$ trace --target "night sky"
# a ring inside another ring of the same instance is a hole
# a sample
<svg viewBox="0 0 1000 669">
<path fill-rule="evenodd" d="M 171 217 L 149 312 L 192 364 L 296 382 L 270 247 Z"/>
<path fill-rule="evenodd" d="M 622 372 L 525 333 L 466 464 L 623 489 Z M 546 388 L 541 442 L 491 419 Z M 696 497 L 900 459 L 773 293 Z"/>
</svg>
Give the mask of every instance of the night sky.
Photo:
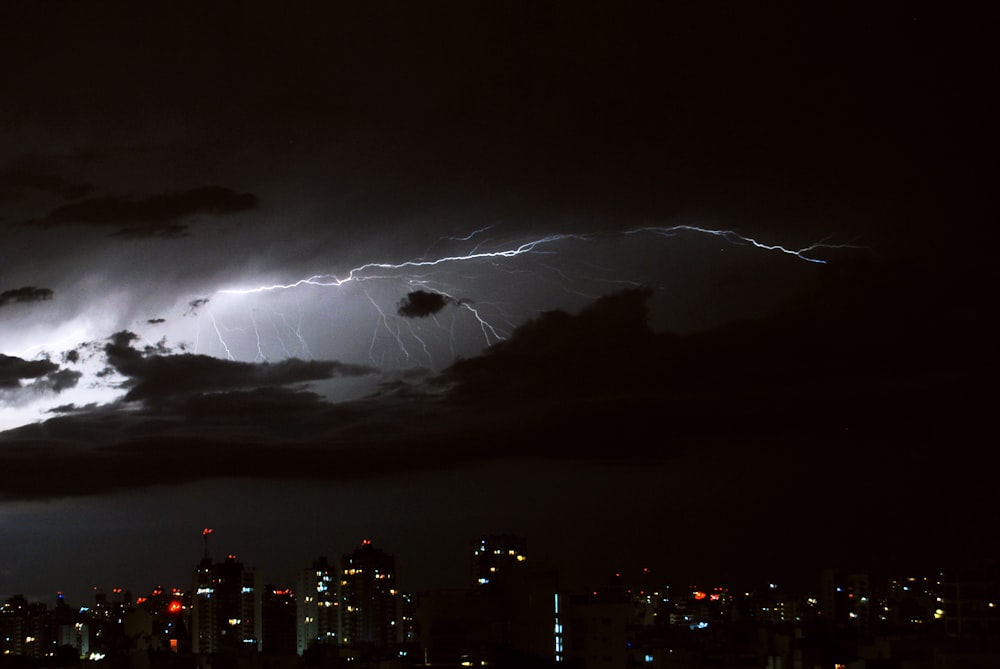
<svg viewBox="0 0 1000 669">
<path fill-rule="evenodd" d="M 250 3 L 6 3 L 0 13 L 0 594 L 50 598 L 58 589 L 83 604 L 91 588 L 187 586 L 209 526 L 216 558 L 232 552 L 280 585 L 321 554 L 335 557 L 368 539 L 400 557 L 406 590 L 466 583 L 469 541 L 484 532 L 526 535 L 531 559 L 556 559 L 578 580 L 648 565 L 664 579 L 775 580 L 808 584 L 822 566 L 916 569 L 955 564 L 997 552 L 996 303 L 992 236 L 996 218 L 997 23 L 987 3 L 535 2 L 338 2 L 291 7 Z"/>
</svg>

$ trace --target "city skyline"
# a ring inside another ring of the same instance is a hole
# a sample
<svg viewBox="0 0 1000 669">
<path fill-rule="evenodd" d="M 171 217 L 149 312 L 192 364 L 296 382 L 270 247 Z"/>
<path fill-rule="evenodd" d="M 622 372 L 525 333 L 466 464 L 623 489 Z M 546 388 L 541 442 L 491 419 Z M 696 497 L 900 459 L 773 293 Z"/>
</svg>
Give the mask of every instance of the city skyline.
<svg viewBox="0 0 1000 669">
<path fill-rule="evenodd" d="M 715 588 L 730 591 L 765 592 L 779 590 L 784 596 L 805 599 L 829 588 L 826 579 L 833 575 L 862 574 L 876 582 L 880 592 L 896 581 L 938 579 L 947 574 L 984 569 L 998 561 L 996 553 L 934 564 L 867 564 L 857 561 L 846 564 L 812 565 L 785 575 L 776 570 L 754 574 L 718 572 L 665 572 L 649 566 L 663 563 L 656 555 L 643 555 L 583 573 L 575 562 L 534 554 L 529 537 L 506 533 L 452 538 L 451 547 L 462 546 L 459 552 L 447 553 L 440 547 L 426 547 L 423 558 L 413 562 L 438 565 L 433 580 L 407 566 L 416 555 L 401 555 L 389 544 L 364 536 L 331 551 L 314 552 L 303 564 L 286 563 L 281 570 L 262 570 L 253 556 L 215 548 L 206 539 L 200 558 L 193 555 L 191 564 L 178 562 L 171 568 L 172 576 L 147 574 L 136 583 L 120 578 L 82 588 L 34 592 L 15 588 L 10 592 L 0 591 L 0 599 L 19 597 L 49 605 L 63 604 L 85 608 L 109 598 L 126 605 L 138 605 L 149 599 L 150 593 L 169 592 L 194 596 L 208 580 L 217 579 L 228 569 L 251 582 L 253 591 L 272 588 L 295 599 L 323 589 L 339 593 L 339 581 L 362 562 L 368 566 L 381 564 L 393 580 L 385 582 L 398 593 L 412 595 L 441 591 L 474 590 L 484 588 L 524 566 L 554 572 L 560 592 L 581 594 L 604 591 L 615 584 L 637 590 L 673 588 L 683 591 Z M 205 539 L 216 531 L 205 527 L 199 534 Z"/>
<path fill-rule="evenodd" d="M 322 556 L 299 571 L 296 590 L 264 581 L 257 569 L 232 554 L 212 560 L 209 540 L 214 528 L 203 528 L 205 551 L 191 573 L 191 589 L 158 587 L 140 596 L 121 588 L 95 593 L 92 601 L 82 607 L 61 592 L 51 606 L 18 596 L 4 597 L 0 611 L 0 654 L 16 661 L 42 661 L 64 665 L 109 659 L 121 663 L 198 663 L 209 661 L 255 662 L 255 657 L 299 659 L 304 665 L 338 665 L 345 661 L 390 661 L 396 666 L 523 666 L 529 661 L 548 667 L 564 662 L 579 666 L 673 666 L 678 662 L 713 667 L 712 657 L 739 658 L 737 666 L 769 666 L 779 657 L 802 656 L 817 661 L 916 659 L 939 664 L 976 655 L 987 667 L 997 653 L 990 643 L 999 629 L 997 559 L 944 568 L 929 575 L 909 572 L 877 573 L 862 569 L 824 568 L 809 589 L 797 592 L 774 580 L 740 587 L 712 579 L 698 583 L 670 583 L 646 568 L 630 573 L 615 573 L 585 585 L 568 586 L 558 566 L 532 560 L 526 538 L 514 535 L 483 535 L 467 542 L 465 585 L 417 592 L 402 589 L 396 557 L 367 538 L 332 563 Z"/>
</svg>

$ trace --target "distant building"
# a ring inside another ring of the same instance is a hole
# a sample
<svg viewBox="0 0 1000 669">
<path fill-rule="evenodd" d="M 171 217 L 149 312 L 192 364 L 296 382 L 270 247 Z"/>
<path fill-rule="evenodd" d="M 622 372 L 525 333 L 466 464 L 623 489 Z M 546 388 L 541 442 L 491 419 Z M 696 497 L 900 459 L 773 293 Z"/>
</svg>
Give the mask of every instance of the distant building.
<svg viewBox="0 0 1000 669">
<path fill-rule="evenodd" d="M 192 651 L 197 654 L 230 653 L 244 651 L 260 651 L 262 635 L 262 594 L 258 576 L 254 568 L 245 566 L 237 560 L 235 555 L 229 555 L 224 562 L 213 563 L 207 553 L 200 562 L 193 575 L 191 625 Z"/>
<path fill-rule="evenodd" d="M 941 576 L 941 607 L 935 611 L 935 615 L 944 620 L 947 636 L 963 638 L 973 636 L 1000 636 L 1000 561 L 993 559 L 985 559 L 975 566 L 944 572 Z"/>
<path fill-rule="evenodd" d="M 484 585 L 494 582 L 513 567 L 527 560 L 526 538 L 513 535 L 483 535 L 472 543 L 472 579 L 473 585 Z"/>
<path fill-rule="evenodd" d="M 59 646 L 66 646 L 71 647 L 76 651 L 78 656 L 82 658 L 88 657 L 90 653 L 90 632 L 88 624 L 82 621 L 69 624 L 60 624 L 58 627 L 58 637 L 57 642 Z"/>
<path fill-rule="evenodd" d="M 158 585 L 148 595 L 137 597 L 135 607 L 125 613 L 123 620 L 125 637 L 136 650 L 158 651 L 167 650 L 173 652 L 190 652 L 190 639 L 186 620 L 187 614 L 190 610 L 190 595 L 180 588 L 166 589 Z"/>
<path fill-rule="evenodd" d="M 871 626 L 871 613 L 872 607 L 868 573 L 846 573 L 836 569 L 828 568 L 821 571 L 820 607 L 822 619 L 829 625 L 844 628 L 852 628 L 867 632 Z"/>
<path fill-rule="evenodd" d="M 623 597 L 607 598 L 590 595 L 574 595 L 566 598 L 561 619 L 565 631 L 563 657 L 574 666 L 583 669 L 612 669 L 629 666 L 628 623 L 633 614 L 631 601 Z"/>
<path fill-rule="evenodd" d="M 880 629 L 898 632 L 919 632 L 923 634 L 940 631 L 944 626 L 942 618 L 944 613 L 941 592 L 941 576 L 938 574 L 933 576 L 919 575 L 892 578 L 888 581 L 886 594 L 879 603 L 877 612 Z"/>
<path fill-rule="evenodd" d="M 311 567 L 300 571 L 296 585 L 296 651 L 300 656 L 313 643 L 324 643 L 336 645 L 340 644 L 339 623 L 340 602 L 339 597 L 340 583 L 342 579 L 337 569 L 330 565 L 325 557 L 320 557 Z"/>
<path fill-rule="evenodd" d="M 340 645 L 377 650 L 391 648 L 401 643 L 403 639 L 403 627 L 401 623 L 401 597 L 397 583 L 397 561 L 395 556 L 374 547 L 369 539 L 365 539 L 360 547 L 341 558 L 340 591 Z"/>
<path fill-rule="evenodd" d="M 553 566 L 527 562 L 525 539 L 514 535 L 483 535 L 472 542 L 470 551 L 472 587 L 467 590 L 441 590 L 420 594 L 415 614 L 421 658 L 425 663 L 437 665 L 472 666 L 491 664 L 518 666 L 563 661 L 563 599 L 559 593 L 557 573 Z"/>
<path fill-rule="evenodd" d="M 0 654 L 25 656 L 37 659 L 43 658 L 55 644 L 55 639 L 48 625 L 49 618 L 45 605 L 38 603 L 30 603 L 21 595 L 15 595 L 4 602 L 0 609 Z"/>
<path fill-rule="evenodd" d="M 442 589 L 419 593 L 415 615 L 420 649 L 419 658 L 426 666 L 481 666 L 490 660 L 490 628 L 487 622 L 487 603 L 485 594 L 480 590 L 470 588 L 466 589 Z"/>
</svg>

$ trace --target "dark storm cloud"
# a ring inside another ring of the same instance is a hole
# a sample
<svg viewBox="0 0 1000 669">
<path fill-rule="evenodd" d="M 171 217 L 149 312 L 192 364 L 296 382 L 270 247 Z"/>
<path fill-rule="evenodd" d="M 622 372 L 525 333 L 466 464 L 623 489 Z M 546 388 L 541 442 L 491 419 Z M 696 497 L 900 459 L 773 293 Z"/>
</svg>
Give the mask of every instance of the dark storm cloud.
<svg viewBox="0 0 1000 669">
<path fill-rule="evenodd" d="M 183 236 L 187 231 L 187 225 L 178 221 L 200 214 L 221 215 L 250 210 L 257 206 L 257 197 L 249 193 L 238 193 L 222 186 L 208 186 L 189 190 L 159 194 L 139 199 L 126 197 L 106 196 L 93 198 L 61 206 L 51 211 L 43 218 L 30 221 L 34 226 L 51 227 L 63 225 L 114 226 L 119 228 L 115 235 L 127 237 L 165 236 L 170 237 Z"/>
<path fill-rule="evenodd" d="M 196 313 L 198 309 L 206 304 L 210 302 L 210 298 L 204 297 L 206 298 L 199 298 L 192 300 L 188 303 L 188 309 L 185 313 L 185 315 Z"/>
<path fill-rule="evenodd" d="M 82 376 L 81 372 L 62 368 L 48 360 L 37 360 L 27 361 L 20 358 L 0 354 L 0 403 L 9 403 L 16 406 L 42 394 L 57 394 L 76 386 Z"/>
<path fill-rule="evenodd" d="M 176 239 L 188 236 L 189 227 L 185 224 L 168 223 L 153 225 L 144 225 L 121 229 L 111 234 L 112 237 L 116 237 L 124 239 L 140 239 L 153 238 Z"/>
<path fill-rule="evenodd" d="M 26 476 L 7 495 L 39 497 L 97 492 L 104 489 L 221 476 L 366 479 L 402 472 L 444 470 L 484 461 L 530 458 L 614 464 L 659 463 L 687 457 L 732 459 L 808 457 L 848 452 L 861 459 L 870 443 L 880 443 L 884 462 L 906 457 L 912 445 L 946 441 L 968 451 L 988 442 L 988 370 L 969 351 L 985 350 L 984 335 L 953 328 L 975 305 L 956 305 L 954 296 L 938 296 L 955 305 L 955 319 L 906 323 L 899 315 L 910 308 L 885 301 L 911 273 L 832 269 L 801 298 L 772 316 L 699 335 L 681 336 L 651 332 L 645 318 L 650 289 L 634 289 L 602 298 L 578 313 L 549 312 L 515 330 L 509 339 L 476 358 L 459 362 L 434 379 L 411 373 L 390 379 L 377 396 L 334 404 L 311 392 L 285 385 L 372 370 L 292 360 L 276 364 L 239 363 L 194 355 L 164 355 L 160 346 L 135 349 L 136 335 L 121 331 L 104 347 L 110 365 L 128 381 L 130 399 L 144 399 L 144 406 L 107 406 L 81 412 L 67 406 L 64 416 L 3 433 L 0 468 Z M 164 469 L 151 472 L 145 465 L 154 454 L 163 455 Z M 30 372 L 39 377 L 55 371 L 49 363 Z M 55 461 L 28 454 L 60 451 Z M 181 466 L 197 454 L 201 467 Z M 288 467 L 291 462 L 311 462 L 308 468 Z M 66 472 L 53 475 L 50 462 Z"/>
<path fill-rule="evenodd" d="M 40 288 L 32 286 L 28 286 L 0 292 L 0 308 L 11 303 L 24 303 L 51 300 L 53 295 L 53 291 L 46 288 Z"/>
<path fill-rule="evenodd" d="M 15 199 L 19 197 L 23 190 L 34 190 L 54 194 L 66 200 L 82 198 L 92 191 L 92 187 L 88 184 L 76 183 L 54 174 L 47 174 L 18 170 L 13 170 L 0 173 L 0 201 Z"/>
<path fill-rule="evenodd" d="M 59 393 L 63 391 L 76 386 L 82 376 L 81 372 L 75 370 L 61 369 L 48 374 L 41 383 L 41 389 L 49 390 L 55 393 Z"/>
<path fill-rule="evenodd" d="M 456 383 L 456 397 L 477 401 L 508 396 L 546 396 L 556 391 L 562 396 L 578 396 L 585 393 L 629 390 L 633 392 L 644 392 L 655 388 L 663 379 L 662 359 L 671 352 L 672 339 L 665 336 L 654 337 L 647 325 L 645 304 L 652 291 L 648 288 L 640 288 L 602 297 L 575 316 L 559 310 L 547 312 L 517 328 L 509 339 L 494 346 L 485 355 L 456 363 L 442 377 Z"/>
<path fill-rule="evenodd" d="M 38 360 L 28 361 L 17 357 L 0 354 L 0 388 L 20 388 L 21 380 L 41 378 L 58 370 L 58 365 L 47 360 Z"/>
<path fill-rule="evenodd" d="M 373 373 L 373 369 L 365 366 L 344 364 L 336 361 L 305 361 L 293 358 L 274 363 L 253 363 L 230 361 L 197 354 L 183 354 L 169 355 L 163 347 L 149 347 L 144 351 L 135 350 L 131 344 L 138 338 L 134 333 L 123 331 L 113 336 L 105 348 L 108 363 L 120 374 L 127 378 L 126 385 L 130 389 L 124 398 L 128 401 L 143 401 L 154 403 L 198 393 L 291 384 L 327 379 L 339 376 L 359 376 Z"/>
<path fill-rule="evenodd" d="M 409 292 L 398 304 L 397 313 L 401 316 L 409 318 L 423 318 L 437 313 L 450 304 L 458 304 L 457 300 L 439 293 L 420 290 Z"/>
</svg>

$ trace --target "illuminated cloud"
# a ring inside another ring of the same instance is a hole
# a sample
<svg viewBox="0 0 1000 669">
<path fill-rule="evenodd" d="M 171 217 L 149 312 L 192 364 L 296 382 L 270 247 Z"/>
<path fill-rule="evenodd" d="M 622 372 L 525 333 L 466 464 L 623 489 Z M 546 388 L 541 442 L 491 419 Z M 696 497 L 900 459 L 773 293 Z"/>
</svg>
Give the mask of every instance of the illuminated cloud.
<svg viewBox="0 0 1000 669">
<path fill-rule="evenodd" d="M 283 385 L 328 379 L 339 376 L 360 376 L 374 373 L 374 369 L 366 366 L 345 364 L 335 361 L 306 361 L 290 358 L 274 363 L 257 363 L 226 360 L 198 354 L 169 354 L 163 345 L 148 346 L 141 352 L 131 345 L 139 338 L 134 333 L 123 331 L 114 335 L 104 349 L 109 365 L 126 379 L 125 386 L 130 389 L 124 398 L 128 401 L 142 401 L 154 403 L 198 393 Z"/>
<path fill-rule="evenodd" d="M 581 463 L 664 463 L 696 450 L 708 457 L 753 459 L 758 443 L 794 444 L 793 450 L 862 436 L 921 435 L 928 430 L 952 430 L 950 416 L 968 414 L 962 393 L 927 394 L 907 381 L 907 368 L 892 361 L 906 361 L 930 339 L 939 343 L 967 336 L 938 326 L 906 341 L 907 326 L 881 307 L 885 295 L 897 292 L 893 273 L 868 273 L 866 300 L 857 300 L 854 282 L 838 283 L 836 271 L 829 281 L 774 316 L 705 333 L 682 336 L 652 332 L 646 322 L 650 288 L 633 288 L 603 297 L 577 312 L 549 311 L 515 329 L 507 340 L 438 374 L 419 369 L 389 375 L 376 395 L 335 403 L 305 385 L 333 377 L 373 373 L 372 368 L 288 359 L 280 363 L 232 362 L 202 355 L 174 354 L 162 342 L 140 346 L 137 335 L 122 330 L 103 346 L 111 377 L 123 378 L 128 401 L 101 405 L 65 404 L 49 411 L 57 417 L 3 432 L 0 467 L 22 477 L 4 493 L 9 497 L 41 498 L 224 476 L 331 480 L 373 479 L 401 472 L 440 471 L 490 461 L 530 458 Z M 952 356 L 945 360 L 926 358 L 924 375 L 949 378 L 958 372 L 971 389 L 982 385 L 982 371 Z M 42 381 L 55 372 L 55 364 L 9 360 L 6 378 L 29 374 Z M 145 463 L 156 453 L 171 454 L 152 472 Z M 872 330 L 853 329 L 858 314 L 866 314 Z M 25 453 L 51 453 L 60 452 L 55 473 L 48 458 Z M 314 463 L 308 470 L 286 466 L 295 460 Z M 198 469 L 180 465 L 191 455 L 202 464 Z M 962 429 L 974 435 L 977 424 L 965 421 Z"/>
</svg>

